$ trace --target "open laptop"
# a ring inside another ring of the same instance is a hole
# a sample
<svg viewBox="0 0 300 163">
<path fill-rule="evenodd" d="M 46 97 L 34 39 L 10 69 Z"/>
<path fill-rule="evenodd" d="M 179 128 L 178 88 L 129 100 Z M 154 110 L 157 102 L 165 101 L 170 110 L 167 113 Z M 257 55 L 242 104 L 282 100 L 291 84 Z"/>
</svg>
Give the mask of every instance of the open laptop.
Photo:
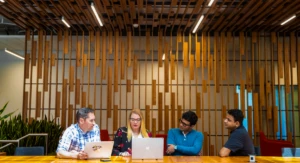
<svg viewBox="0 0 300 163">
<path fill-rule="evenodd" d="M 162 138 L 136 138 L 132 140 L 132 160 L 143 159 L 149 159 L 151 160 L 156 159 L 160 160 L 163 159 L 164 139 Z"/>
<path fill-rule="evenodd" d="M 111 156 L 112 151 L 114 142 L 112 141 L 103 141 L 99 142 L 87 142 L 85 146 L 84 150 L 88 155 L 88 159 L 108 158 L 112 157 Z"/>
</svg>

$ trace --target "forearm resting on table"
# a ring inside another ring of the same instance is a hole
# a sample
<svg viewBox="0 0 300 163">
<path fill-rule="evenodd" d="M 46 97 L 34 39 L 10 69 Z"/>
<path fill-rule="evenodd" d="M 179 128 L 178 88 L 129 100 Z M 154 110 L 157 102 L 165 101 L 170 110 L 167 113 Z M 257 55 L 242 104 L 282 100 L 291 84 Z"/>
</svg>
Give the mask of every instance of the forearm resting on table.
<svg viewBox="0 0 300 163">
<path fill-rule="evenodd" d="M 75 151 L 67 152 L 69 151 L 61 151 L 63 150 L 57 152 L 57 157 L 60 158 L 72 158 L 77 159 L 79 152 Z"/>
</svg>

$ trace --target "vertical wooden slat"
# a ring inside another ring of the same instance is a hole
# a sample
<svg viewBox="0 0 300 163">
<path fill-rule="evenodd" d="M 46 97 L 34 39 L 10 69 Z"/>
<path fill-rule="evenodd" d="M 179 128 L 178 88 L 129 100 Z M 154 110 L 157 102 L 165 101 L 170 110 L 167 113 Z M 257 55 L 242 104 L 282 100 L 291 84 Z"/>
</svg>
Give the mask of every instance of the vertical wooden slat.
<svg viewBox="0 0 300 163">
<path fill-rule="evenodd" d="M 199 119 L 200 117 L 201 119 L 201 93 L 200 92 L 196 92 L 196 113 Z"/>
<path fill-rule="evenodd" d="M 39 92 L 37 93 L 36 106 L 35 119 L 39 118 L 40 117 L 41 103 L 41 99 L 42 97 L 41 92 Z"/>
<path fill-rule="evenodd" d="M 250 137 L 251 139 L 252 137 L 252 128 L 253 124 L 252 126 L 253 119 L 252 116 L 253 118 L 252 113 L 252 106 L 248 106 L 247 111 L 248 111 L 247 115 L 248 129 L 248 133 Z"/>
<path fill-rule="evenodd" d="M 114 105 L 113 114 L 113 131 L 117 131 L 118 127 L 119 127 L 118 124 L 118 116 L 119 118 L 118 113 L 118 105 Z"/>
<path fill-rule="evenodd" d="M 108 54 L 112 54 L 113 48 L 113 42 L 112 44 L 113 40 L 113 35 L 112 31 L 109 31 L 108 34 Z"/>
<path fill-rule="evenodd" d="M 55 108 L 55 117 L 60 117 L 60 105 L 61 97 L 60 99 L 61 93 L 60 92 L 56 92 Z"/>
<path fill-rule="evenodd" d="M 207 93 L 207 81 L 206 80 L 202 80 L 202 89 L 203 93 Z"/>
<path fill-rule="evenodd" d="M 254 117 L 254 129 L 255 133 L 260 131 L 260 127 L 259 124 L 260 126 L 259 119 L 260 116 L 259 115 L 259 110 L 258 97 L 258 93 L 253 93 L 253 101 Z"/>
<path fill-rule="evenodd" d="M 65 117 L 67 117 L 66 111 L 67 107 L 67 85 L 68 81 L 67 79 L 63 79 L 63 83 L 62 96 L 62 112 L 61 117 L 64 117 L 64 118 L 61 119 L 61 125 L 64 127 L 66 127 L 66 119 Z"/>
<path fill-rule="evenodd" d="M 235 92 L 234 95 L 234 109 L 238 109 L 238 93 Z"/>
<path fill-rule="evenodd" d="M 146 105 L 145 114 L 145 126 L 147 129 L 150 128 L 150 122 L 151 118 L 150 113 L 150 105 Z"/>
<path fill-rule="evenodd" d="M 175 71 L 175 55 L 171 55 L 171 80 L 175 80 L 175 74 L 176 76 Z"/>
<path fill-rule="evenodd" d="M 164 65 L 164 90 L 165 92 L 169 92 L 169 55 L 170 54 L 166 53 L 168 50 L 165 50 L 165 56 Z M 165 45 L 166 46 L 168 46 L 167 42 Z"/>
<path fill-rule="evenodd" d="M 83 66 L 86 67 L 88 62 L 87 55 L 88 54 L 83 54 L 83 60 L 82 58 L 83 64 Z"/>
<path fill-rule="evenodd" d="M 251 67 L 248 67 L 247 70 L 246 74 L 247 82 L 246 81 L 247 85 L 247 92 L 252 92 L 252 84 L 251 71 Z"/>
<path fill-rule="evenodd" d="M 146 34 L 146 47 L 145 52 L 146 54 L 150 54 L 150 31 L 151 30 L 147 29 Z"/>
<path fill-rule="evenodd" d="M 273 127 L 274 131 L 272 132 L 277 133 L 278 131 L 278 107 L 277 106 L 273 106 Z"/>
<path fill-rule="evenodd" d="M 205 141 L 204 142 L 203 148 L 203 154 L 204 156 L 208 156 L 208 150 L 209 150 L 208 146 L 208 142 L 210 141 L 208 137 L 208 133 L 206 132 L 203 133 L 204 137 L 204 140 L 207 140 Z"/>
<path fill-rule="evenodd" d="M 207 50 L 210 50 L 208 49 L 207 48 L 207 37 L 205 32 L 202 32 L 202 66 L 203 68 L 206 67 L 207 63 L 206 64 L 207 61 L 206 60 L 207 54 Z"/>
<path fill-rule="evenodd" d="M 119 32 L 117 31 L 115 31 L 115 46 L 114 55 L 115 53 L 114 58 L 114 92 L 118 92 L 118 76 L 119 72 L 118 74 L 119 70 L 118 68 L 119 60 L 118 62 L 119 58 Z"/>
<path fill-rule="evenodd" d="M 295 33 L 293 32 L 291 33 L 290 34 L 290 41 L 291 39 L 290 44 L 290 51 L 291 61 L 291 65 L 294 69 L 296 66 L 296 61 L 295 63 L 296 59 L 296 40 Z"/>
<path fill-rule="evenodd" d="M 245 41 L 244 32 L 240 32 L 239 34 L 240 42 L 240 55 L 244 55 L 245 51 Z"/>
<path fill-rule="evenodd" d="M 71 103 L 68 108 L 68 126 L 70 126 L 73 122 L 73 106 Z"/>
<path fill-rule="evenodd" d="M 241 80 L 240 91 L 240 95 L 241 105 L 241 109 L 243 113 L 244 116 L 245 114 L 245 81 L 243 80 Z"/>
<path fill-rule="evenodd" d="M 169 129 L 169 105 L 165 105 L 164 114 L 165 112 L 164 117 L 164 133 L 167 134 Z"/>
<path fill-rule="evenodd" d="M 24 70 L 25 74 L 25 78 L 28 79 L 29 79 L 29 73 L 30 75 L 29 70 L 30 70 L 29 67 L 30 54 L 25 54 L 25 72 Z"/>
<path fill-rule="evenodd" d="M 264 80 L 265 76 L 265 72 L 263 67 L 260 67 L 259 74 L 260 91 L 260 106 L 263 107 L 265 106 L 265 78 Z"/>
<path fill-rule="evenodd" d="M 39 30 L 38 35 L 38 62 L 37 73 L 38 79 L 41 79 L 42 77 L 42 67 L 43 51 L 43 30 Z"/>
<path fill-rule="evenodd" d="M 123 80 L 125 79 L 125 52 L 124 43 L 125 42 L 121 41 L 121 53 L 120 60 L 120 64 L 121 78 L 120 76 L 121 80 Z"/>
<path fill-rule="evenodd" d="M 226 58 L 226 45 L 227 45 L 225 36 L 225 32 L 221 32 L 221 66 L 220 64 L 221 68 L 221 72 L 222 70 L 221 76 L 222 80 L 226 80 L 227 74 Z"/>
<path fill-rule="evenodd" d="M 200 54 L 201 47 L 201 43 L 200 42 L 196 42 L 196 55 L 195 53 L 196 57 L 196 68 L 200 68 L 201 66 L 201 61 L 200 63 L 201 57 L 201 52 Z"/>
<path fill-rule="evenodd" d="M 183 106 L 179 105 L 177 107 L 177 120 L 181 118 L 182 114 L 182 107 Z"/>
<path fill-rule="evenodd" d="M 95 47 L 95 63 L 97 67 L 101 64 L 99 64 L 100 62 L 100 46 L 101 48 L 100 43 L 100 32 L 98 29 L 96 32 Z"/>
<path fill-rule="evenodd" d="M 283 78 L 283 64 L 282 66 L 283 62 L 282 54 L 283 56 L 282 51 L 282 42 L 279 41 L 277 47 L 278 45 L 278 64 L 279 78 Z"/>
<path fill-rule="evenodd" d="M 69 45 L 69 32 L 67 28 L 64 32 L 64 54 L 68 54 L 69 48 L 68 49 Z"/>
<path fill-rule="evenodd" d="M 106 44 L 106 40 L 107 42 L 106 37 L 106 33 L 104 30 L 102 33 L 102 69 L 101 67 L 102 73 L 101 72 L 102 76 L 101 78 L 102 80 L 106 79 L 106 47 L 107 49 Z"/>
<path fill-rule="evenodd" d="M 162 129 L 163 119 L 163 115 L 161 114 L 163 114 L 162 110 L 163 102 L 163 95 L 160 91 L 158 95 L 158 130 L 161 131 Z"/>
<path fill-rule="evenodd" d="M 152 105 L 156 105 L 156 80 L 152 80 Z"/>
<path fill-rule="evenodd" d="M 216 89 L 216 93 L 219 93 L 220 91 L 220 79 L 219 64 L 218 46 L 219 44 L 218 32 L 215 32 L 214 35 L 214 81 Z"/>
<path fill-rule="evenodd" d="M 227 114 L 227 110 L 225 109 L 227 109 L 225 104 L 224 106 L 223 104 L 222 109 L 222 119 L 225 119 Z"/>
<path fill-rule="evenodd" d="M 194 55 L 190 55 L 190 80 L 194 80 Z"/>
<path fill-rule="evenodd" d="M 131 65 L 131 55 L 132 49 L 131 51 L 132 47 L 132 38 L 131 33 L 129 30 L 127 33 L 127 66 L 130 67 Z"/>
<path fill-rule="evenodd" d="M 51 66 L 55 66 L 56 54 L 52 54 L 51 57 Z"/>
<path fill-rule="evenodd" d="M 87 107 L 86 94 L 87 93 L 83 91 L 81 95 L 81 107 Z"/>
<path fill-rule="evenodd" d="M 126 90 L 127 92 L 131 92 L 131 80 L 127 80 L 126 85 Z"/>
<path fill-rule="evenodd" d="M 163 45 L 162 31 L 160 30 L 158 33 L 158 66 L 161 67 L 162 67 L 163 63 L 162 61 Z"/>
<path fill-rule="evenodd" d="M 69 91 L 72 92 L 74 91 L 74 66 L 70 66 L 69 73 Z"/>
<path fill-rule="evenodd" d="M 75 104 L 78 104 L 76 105 L 80 104 L 80 79 L 76 79 L 75 95 Z"/>
<path fill-rule="evenodd" d="M 137 78 L 138 74 L 137 76 L 138 72 L 138 59 L 137 55 L 134 55 L 133 69 L 133 80 L 137 80 L 138 76 Z"/>
<path fill-rule="evenodd" d="M 22 116 L 25 120 L 27 118 L 28 104 L 29 98 L 28 97 L 29 93 L 26 91 L 24 94 L 24 100 L 23 105 Z"/>
<path fill-rule="evenodd" d="M 214 70 L 213 72 L 214 68 L 213 56 L 214 57 L 213 55 L 209 55 L 208 66 L 208 76 L 209 80 L 213 80 L 214 78 Z"/>
<path fill-rule="evenodd" d="M 289 56 L 289 43 L 290 42 L 286 41 L 284 43 L 284 76 L 285 82 L 286 96 L 289 92 L 290 94 L 290 76 L 289 63 L 290 65 Z"/>
<path fill-rule="evenodd" d="M 32 44 L 31 60 L 31 62 L 32 66 L 36 66 L 36 55 L 37 41 L 33 41 Z"/>
<path fill-rule="evenodd" d="M 111 118 L 111 114 L 112 98 L 112 69 L 109 65 L 108 70 L 108 80 L 107 84 L 108 82 L 107 87 L 107 118 Z"/>
<path fill-rule="evenodd" d="M 79 41 L 77 42 L 76 53 L 76 66 L 79 67 L 81 66 L 81 61 L 80 63 L 81 57 L 81 41 Z"/>
<path fill-rule="evenodd" d="M 189 63 L 188 58 L 189 60 L 188 55 L 189 57 L 188 50 L 188 42 L 184 42 L 183 45 L 183 63 L 184 67 L 188 67 L 188 61 Z"/>
<path fill-rule="evenodd" d="M 152 118 L 152 133 L 154 138 L 156 135 L 157 128 L 156 125 L 156 118 Z"/>
<path fill-rule="evenodd" d="M 172 92 L 171 95 L 171 128 L 175 128 L 175 124 L 176 120 L 175 117 L 176 119 L 175 112 L 175 96 L 176 96 L 174 92 Z"/>
</svg>

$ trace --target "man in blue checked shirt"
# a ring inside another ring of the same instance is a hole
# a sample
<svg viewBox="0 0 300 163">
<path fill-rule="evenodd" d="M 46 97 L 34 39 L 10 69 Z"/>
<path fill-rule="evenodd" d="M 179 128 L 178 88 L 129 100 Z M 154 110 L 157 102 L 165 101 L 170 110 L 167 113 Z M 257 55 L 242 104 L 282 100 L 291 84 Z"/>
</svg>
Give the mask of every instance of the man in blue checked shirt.
<svg viewBox="0 0 300 163">
<path fill-rule="evenodd" d="M 77 111 L 76 115 L 77 123 L 72 125 L 65 130 L 62 137 L 59 141 L 59 143 L 56 151 L 58 159 L 59 158 L 68 158 L 87 159 L 88 157 L 87 153 L 83 152 L 86 142 L 96 142 L 100 141 L 100 131 L 98 126 L 95 122 L 95 119 L 94 110 L 89 108 L 82 108 Z"/>
</svg>

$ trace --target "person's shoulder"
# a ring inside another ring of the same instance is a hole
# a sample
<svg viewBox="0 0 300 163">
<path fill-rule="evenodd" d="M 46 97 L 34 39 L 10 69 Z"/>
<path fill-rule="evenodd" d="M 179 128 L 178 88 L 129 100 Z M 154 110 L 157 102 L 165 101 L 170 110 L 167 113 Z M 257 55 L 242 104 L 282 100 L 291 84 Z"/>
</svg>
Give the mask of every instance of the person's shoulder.
<svg viewBox="0 0 300 163">
<path fill-rule="evenodd" d="M 198 136 L 202 136 L 203 138 L 203 133 L 197 130 L 192 130 L 193 133 Z"/>
<path fill-rule="evenodd" d="M 127 127 L 124 126 L 117 129 L 119 130 L 116 131 L 127 132 L 128 128 L 127 130 Z"/>
<path fill-rule="evenodd" d="M 180 132 L 182 131 L 178 128 L 170 128 L 168 132 L 170 133 L 172 132 L 175 133 Z"/>
</svg>

